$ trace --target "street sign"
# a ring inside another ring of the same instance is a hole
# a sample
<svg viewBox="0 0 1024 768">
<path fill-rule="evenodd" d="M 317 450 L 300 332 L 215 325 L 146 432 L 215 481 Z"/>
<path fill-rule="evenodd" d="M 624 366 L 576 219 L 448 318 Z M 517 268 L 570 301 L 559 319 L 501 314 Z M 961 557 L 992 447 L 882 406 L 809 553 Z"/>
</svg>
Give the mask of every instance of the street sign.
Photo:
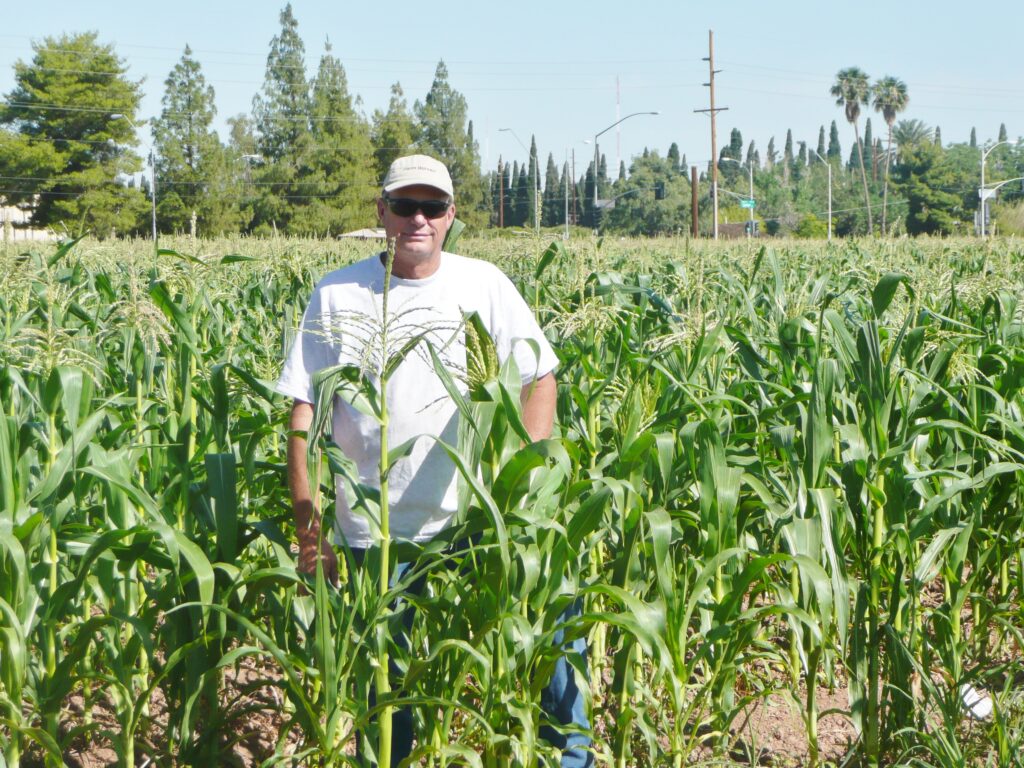
<svg viewBox="0 0 1024 768">
<path fill-rule="evenodd" d="M 991 198 L 995 198 L 997 195 L 997 189 L 979 188 L 978 191 L 979 197 L 983 200 L 987 200 Z"/>
<path fill-rule="evenodd" d="M 741 199 L 739 203 L 741 208 L 750 209 L 754 209 L 756 205 L 756 201 L 753 199 Z"/>
</svg>

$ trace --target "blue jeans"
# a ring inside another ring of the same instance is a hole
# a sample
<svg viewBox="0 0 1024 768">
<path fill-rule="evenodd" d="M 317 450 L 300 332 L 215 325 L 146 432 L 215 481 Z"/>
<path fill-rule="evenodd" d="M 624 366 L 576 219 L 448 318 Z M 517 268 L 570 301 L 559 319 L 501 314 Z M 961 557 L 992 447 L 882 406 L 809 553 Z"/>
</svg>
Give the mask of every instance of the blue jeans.
<svg viewBox="0 0 1024 768">
<path fill-rule="evenodd" d="M 540 706 L 549 719 L 565 726 L 571 725 L 584 732 L 563 734 L 550 725 L 543 725 L 538 734 L 549 743 L 562 751 L 561 768 L 591 768 L 594 763 L 593 755 L 588 749 L 592 741 L 588 734 L 590 726 L 585 707 L 584 696 L 577 683 L 574 669 L 564 656 L 557 661 L 551 679 L 542 692 Z M 414 740 L 414 724 L 412 712 L 408 707 L 392 710 L 392 752 L 391 767 L 395 768 L 411 754 Z M 556 644 L 581 655 L 586 663 L 587 649 L 585 636 L 576 639 L 564 646 L 564 630 L 558 629 L 553 638 Z M 577 599 L 560 615 L 560 622 L 566 622 L 582 614 L 582 601 Z M 401 579 L 411 565 L 408 561 L 396 564 L 391 580 L 392 585 Z M 418 595 L 425 586 L 425 579 L 416 580 L 407 591 Z M 403 618 L 407 629 L 412 629 L 413 611 L 405 610 Z M 352 549 L 356 565 L 361 565 L 366 551 Z M 392 676 L 400 672 L 392 663 Z M 403 634 L 398 641 L 404 645 L 407 637 Z"/>
</svg>

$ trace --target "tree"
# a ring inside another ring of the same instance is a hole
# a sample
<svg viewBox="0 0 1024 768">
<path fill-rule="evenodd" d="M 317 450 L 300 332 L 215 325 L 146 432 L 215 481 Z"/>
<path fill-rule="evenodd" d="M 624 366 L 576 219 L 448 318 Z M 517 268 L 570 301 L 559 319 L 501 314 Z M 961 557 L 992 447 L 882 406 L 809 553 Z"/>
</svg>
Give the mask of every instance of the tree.
<svg viewBox="0 0 1024 768">
<path fill-rule="evenodd" d="M 657 151 L 650 151 L 634 159 L 630 166 L 629 175 L 616 186 L 614 205 L 604 213 L 600 223 L 601 229 L 635 235 L 674 234 L 686 230 L 689 222 L 689 185 L 684 175 L 678 173 L 670 159 L 660 157 Z"/>
<path fill-rule="evenodd" d="M 0 176 L 18 177 L 17 192 L 7 192 L 7 202 L 35 202 L 31 220 L 36 227 L 63 227 L 75 234 L 91 231 L 100 236 L 137 229 L 148 206 L 140 191 L 125 185 L 123 179 L 141 169 L 140 158 L 130 150 L 139 143 L 135 133 L 136 115 L 141 97 L 141 83 L 128 80 L 126 64 L 117 56 L 112 45 L 98 43 L 96 32 L 48 37 L 33 44 L 34 56 L 30 63 L 19 61 L 14 66 L 15 86 L 0 105 L 0 125 L 8 128 L 0 133 Z M 53 105 L 73 105 L 69 108 L 54 109 Z"/>
<path fill-rule="evenodd" d="M 854 128 L 863 185 L 865 203 L 867 212 L 868 234 L 873 234 L 873 226 L 871 214 L 870 199 L 858 121 L 862 104 L 867 105 L 869 92 L 868 75 L 856 67 L 841 69 L 837 74 L 836 80 L 830 91 L 831 95 L 836 97 L 836 105 L 844 107 L 844 113 L 847 120 Z"/>
<path fill-rule="evenodd" d="M 1008 140 L 1008 134 L 1005 123 L 1001 123 L 999 128 L 997 142 L 1004 142 Z"/>
<path fill-rule="evenodd" d="M 906 225 L 908 233 L 949 235 L 963 230 L 974 213 L 966 204 L 965 197 L 952 190 L 973 188 L 975 183 L 973 165 L 977 157 L 968 158 L 969 164 L 958 163 L 956 158 L 930 142 L 921 142 L 902 148 L 900 162 L 894 169 L 893 184 L 907 200 L 908 210 Z"/>
<path fill-rule="evenodd" d="M 901 156 L 904 148 L 916 145 L 925 142 L 932 142 L 932 130 L 922 121 L 915 119 L 899 121 L 895 126 L 893 132 L 893 138 L 896 143 L 897 151 Z"/>
<path fill-rule="evenodd" d="M 976 129 L 972 126 L 970 134 L 969 146 L 972 148 L 977 148 L 977 142 Z"/>
<path fill-rule="evenodd" d="M 871 153 L 872 175 L 871 179 L 873 184 L 877 182 L 877 163 L 874 154 L 874 145 L 871 121 L 870 117 L 866 119 L 863 141 L 863 146 L 868 148 L 869 152 Z"/>
<path fill-rule="evenodd" d="M 887 151 L 885 153 L 882 217 L 881 225 L 883 233 L 887 231 L 887 213 L 888 191 L 890 168 L 893 151 L 893 130 L 897 115 L 905 110 L 909 101 L 907 86 L 903 81 L 891 76 L 886 76 L 875 83 L 872 89 L 873 106 L 876 111 L 881 112 L 886 123 L 888 131 Z"/>
<path fill-rule="evenodd" d="M 766 151 L 766 167 L 769 169 L 773 168 L 777 160 L 777 152 L 775 148 L 774 135 L 769 140 Z"/>
<path fill-rule="evenodd" d="M 553 155 L 549 153 L 546 169 L 543 196 L 543 208 L 542 225 L 547 226 L 555 226 L 564 223 L 564 189 L 561 182 L 558 169 L 553 159 Z"/>
<path fill-rule="evenodd" d="M 489 209 L 482 186 L 478 148 L 472 136 L 472 123 L 467 120 L 468 107 L 465 98 L 449 84 L 447 67 L 442 60 L 437 65 L 431 87 L 423 102 L 416 101 L 414 113 L 418 122 L 421 147 L 427 149 L 448 166 L 457 192 L 459 218 L 469 225 L 484 226 L 489 217 Z"/>
<path fill-rule="evenodd" d="M 317 74 L 312 83 L 310 132 L 300 138 L 296 155 L 300 195 L 295 208 L 295 214 L 288 231 L 306 234 L 335 235 L 371 224 L 374 199 L 378 191 L 375 160 L 368 122 L 356 109 L 348 90 L 346 74 L 340 61 L 333 54 L 329 41 L 319 63 Z"/>
<path fill-rule="evenodd" d="M 667 153 L 667 159 L 672 166 L 674 168 L 679 172 L 685 172 L 685 164 L 681 163 L 680 151 L 677 142 L 672 142 Z"/>
<path fill-rule="evenodd" d="M 376 174 L 378 179 L 383 179 L 392 162 L 399 157 L 410 152 L 416 137 L 416 129 L 413 117 L 409 111 L 400 83 L 396 83 L 391 86 L 391 94 L 387 112 L 383 113 L 378 110 L 373 113 L 371 134 L 376 162 Z"/>
<path fill-rule="evenodd" d="M 785 182 L 788 183 L 794 166 L 793 138 L 791 129 L 787 129 L 786 139 L 784 147 L 783 158 L 783 177 Z"/>
<path fill-rule="evenodd" d="M 270 162 L 275 162 L 291 156 L 300 139 L 309 129 L 310 98 L 304 63 L 305 53 L 304 45 L 298 34 L 297 23 L 289 2 L 280 15 L 281 32 L 271 40 L 271 49 L 267 59 L 262 93 L 253 98 L 253 111 L 259 142 L 259 152 Z"/>
<path fill-rule="evenodd" d="M 840 140 L 836 121 L 832 119 L 830 129 L 828 146 L 827 151 L 827 157 L 830 162 L 841 161 L 842 154 Z"/>
<path fill-rule="evenodd" d="M 824 157 L 826 153 L 825 134 L 825 130 L 823 124 L 819 129 L 818 141 L 816 150 L 818 155 Z"/>
<path fill-rule="evenodd" d="M 225 227 L 225 209 L 222 203 L 230 199 L 237 200 L 237 190 L 231 195 L 224 194 L 227 186 L 233 186 L 236 176 L 226 164 L 223 155 L 224 150 L 211 126 L 216 113 L 214 88 L 207 84 L 199 63 L 192 55 L 192 49 L 186 44 L 183 54 L 166 79 L 161 114 L 153 123 L 153 138 L 156 160 L 157 190 L 164 190 L 157 205 L 158 226 L 164 231 L 183 231 L 189 228 L 194 216 L 204 232 L 211 231 L 211 218 L 216 220 L 218 229 Z M 226 228 L 237 229 L 238 220 L 236 216 L 233 225 Z"/>
</svg>

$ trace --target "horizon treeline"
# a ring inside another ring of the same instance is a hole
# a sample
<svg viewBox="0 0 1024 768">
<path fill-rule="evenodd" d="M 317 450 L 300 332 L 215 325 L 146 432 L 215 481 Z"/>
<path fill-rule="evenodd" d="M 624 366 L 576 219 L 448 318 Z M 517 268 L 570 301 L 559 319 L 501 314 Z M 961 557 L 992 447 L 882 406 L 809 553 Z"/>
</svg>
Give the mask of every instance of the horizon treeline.
<svg viewBox="0 0 1024 768">
<path fill-rule="evenodd" d="M 421 151 L 448 164 L 457 188 L 458 217 L 473 229 L 578 226 L 631 235 L 681 234 L 692 231 L 691 168 L 678 141 L 664 151 L 651 147 L 611 170 L 604 155 L 577 168 L 540 155 L 533 135 L 528 158 L 499 159 L 494 168 L 483 168 L 466 98 L 452 86 L 445 62 L 438 62 L 429 92 L 411 104 L 398 81 L 392 85 L 388 108 L 364 115 L 361 98 L 350 92 L 344 67 L 327 42 L 314 72 L 307 74 L 305 49 L 290 3 L 280 13 L 280 29 L 269 45 L 263 85 L 253 99 L 251 112 L 230 117 L 225 138 L 215 132 L 216 97 L 189 45 L 164 82 L 160 114 L 145 122 L 137 116 L 143 85 L 128 78 L 126 62 L 94 32 L 67 34 L 33 43 L 34 59 L 15 63 L 15 86 L 0 105 L 0 205 L 18 205 L 31 211 L 31 226 L 101 236 L 148 233 L 153 225 L 161 233 L 333 236 L 376 224 L 374 201 L 385 169 L 398 155 Z M 910 103 L 905 83 L 889 75 L 871 84 L 862 69 L 841 69 L 830 92 L 843 115 L 817 128 L 816 143 L 788 131 L 779 143 L 771 136 L 763 151 L 734 127 L 718 156 L 719 224 L 726 235 L 748 233 L 825 237 L 830 224 L 835 235 L 971 233 L 978 225 L 980 154 L 986 154 L 987 188 L 1024 175 L 1024 153 L 1000 124 L 996 145 L 980 148 L 973 128 L 968 142 L 943 145 L 941 130 L 914 119 L 896 119 Z M 990 195 L 986 229 L 1024 231 L 1023 185 L 1010 182 Z M 698 169 L 697 228 L 702 235 L 712 231 L 711 163 Z M 844 149 L 838 130 L 843 118 L 854 128 L 855 141 Z M 861 109 L 873 108 L 882 126 L 865 117 L 861 131 Z M 147 127 L 151 140 L 139 146 L 138 132 Z"/>
</svg>

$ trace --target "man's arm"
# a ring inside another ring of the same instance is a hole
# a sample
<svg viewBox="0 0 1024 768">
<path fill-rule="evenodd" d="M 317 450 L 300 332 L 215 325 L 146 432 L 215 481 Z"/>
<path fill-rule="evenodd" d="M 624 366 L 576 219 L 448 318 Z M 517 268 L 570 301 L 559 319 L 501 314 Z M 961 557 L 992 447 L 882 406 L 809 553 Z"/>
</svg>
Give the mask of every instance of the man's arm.
<svg viewBox="0 0 1024 768">
<path fill-rule="evenodd" d="M 551 372 L 524 386 L 521 395 L 524 423 L 533 441 L 537 441 L 548 438 L 551 434 L 555 412 L 557 389 L 555 378 Z"/>
<path fill-rule="evenodd" d="M 287 448 L 288 483 L 295 517 L 299 550 L 298 570 L 302 573 L 316 574 L 317 543 L 319 539 L 325 578 L 332 583 L 337 583 L 338 577 L 337 557 L 327 536 L 321 537 L 321 519 L 310 492 L 307 465 L 307 439 L 295 432 L 307 432 L 312 424 L 313 408 L 311 404 L 296 400 L 293 405 L 289 421 L 289 434 Z"/>
</svg>

